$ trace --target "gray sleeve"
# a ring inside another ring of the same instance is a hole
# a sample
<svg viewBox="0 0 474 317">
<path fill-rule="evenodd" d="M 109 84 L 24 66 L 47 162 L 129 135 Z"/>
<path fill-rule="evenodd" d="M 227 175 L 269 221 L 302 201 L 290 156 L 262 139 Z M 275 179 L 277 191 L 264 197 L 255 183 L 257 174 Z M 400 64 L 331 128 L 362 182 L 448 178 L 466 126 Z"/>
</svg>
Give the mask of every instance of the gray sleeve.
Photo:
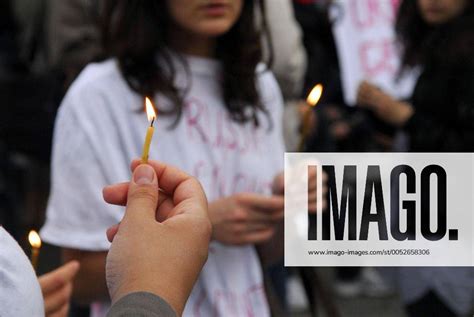
<svg viewBox="0 0 474 317">
<path fill-rule="evenodd" d="M 137 292 L 125 296 L 115 303 L 111 308 L 106 317 L 121 317 L 125 316 L 148 317 L 177 317 L 177 315 L 168 303 L 160 297 L 151 293 L 143 292 Z"/>
</svg>

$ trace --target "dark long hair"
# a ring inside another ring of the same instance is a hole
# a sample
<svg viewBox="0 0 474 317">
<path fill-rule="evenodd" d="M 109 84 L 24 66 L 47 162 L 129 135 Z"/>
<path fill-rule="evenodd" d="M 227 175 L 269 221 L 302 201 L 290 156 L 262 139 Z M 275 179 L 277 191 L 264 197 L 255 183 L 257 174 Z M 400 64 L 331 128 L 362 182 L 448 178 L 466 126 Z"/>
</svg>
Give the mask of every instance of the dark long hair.
<svg viewBox="0 0 474 317">
<path fill-rule="evenodd" d="M 175 87 L 174 83 L 175 69 L 172 61 L 173 55 L 168 49 L 167 36 L 171 23 L 168 9 L 164 0 L 106 0 L 104 9 L 103 38 L 104 46 L 108 55 L 118 59 L 121 71 L 129 86 L 140 95 L 152 95 L 158 91 L 172 101 L 172 109 L 160 109 L 161 113 L 176 115 L 176 124 L 182 113 L 184 92 Z M 262 0 L 243 0 L 243 6 L 241 15 L 235 24 L 228 32 L 217 39 L 216 58 L 223 63 L 222 86 L 225 105 L 232 119 L 238 122 L 254 121 L 255 125 L 259 124 L 257 115 L 260 111 L 268 115 L 259 95 L 256 82 L 256 65 L 263 60 L 262 47 L 262 37 L 266 38 L 271 52 L 271 43 L 263 14 L 264 8 Z M 259 10 L 261 16 L 256 20 L 256 14 Z M 259 26 L 255 25 L 257 20 L 261 21 Z"/>
<path fill-rule="evenodd" d="M 416 0 L 403 0 L 399 9 L 396 22 L 396 32 L 402 51 L 402 66 L 406 68 L 417 65 L 424 65 L 431 62 L 440 62 L 449 63 L 458 62 L 463 58 L 468 58 L 473 53 L 474 41 L 474 1 L 468 0 L 466 6 L 461 14 L 445 24 L 433 26 L 426 23 L 423 19 Z"/>
</svg>

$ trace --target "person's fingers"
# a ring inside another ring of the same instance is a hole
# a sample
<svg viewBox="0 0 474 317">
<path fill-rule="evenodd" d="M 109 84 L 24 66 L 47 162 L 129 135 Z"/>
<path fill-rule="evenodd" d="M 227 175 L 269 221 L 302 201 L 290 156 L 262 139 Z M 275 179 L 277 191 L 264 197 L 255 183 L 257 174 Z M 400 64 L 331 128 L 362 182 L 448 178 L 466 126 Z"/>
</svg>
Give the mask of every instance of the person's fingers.
<svg viewBox="0 0 474 317">
<path fill-rule="evenodd" d="M 126 205 L 129 187 L 129 182 L 124 182 L 122 183 L 121 183 L 109 185 L 103 188 L 103 197 L 106 202 L 110 204 L 118 205 L 122 205 L 122 206 Z"/>
<path fill-rule="evenodd" d="M 322 190 L 322 196 L 324 197 L 328 192 L 328 188 L 326 184 L 323 184 L 322 188 L 321 192 Z"/>
<path fill-rule="evenodd" d="M 314 202 L 308 205 L 308 211 L 310 214 L 314 214 L 314 213 L 318 212 L 318 211 L 317 207 L 316 202 Z M 323 200 L 321 206 L 320 212 L 321 210 L 321 212 L 326 210 L 327 206 L 327 204 L 326 200 Z"/>
<path fill-rule="evenodd" d="M 69 310 L 70 306 L 69 303 L 66 303 L 59 311 L 52 313 L 46 314 L 46 316 L 44 317 L 67 317 L 68 315 Z"/>
<path fill-rule="evenodd" d="M 328 203 L 326 199 L 325 198 L 322 202 L 322 211 L 326 210 L 328 206 Z"/>
<path fill-rule="evenodd" d="M 73 287 L 71 281 L 59 289 L 45 296 L 44 297 L 44 304 L 46 315 L 52 314 L 60 311 L 69 303 L 71 296 Z"/>
<path fill-rule="evenodd" d="M 326 183 L 328 179 L 327 173 L 323 171 L 322 175 L 322 179 L 323 183 Z"/>
<path fill-rule="evenodd" d="M 359 85 L 357 90 L 357 94 L 360 95 L 364 93 L 367 89 L 367 83 L 364 81 L 362 81 Z"/>
<path fill-rule="evenodd" d="M 251 193 L 245 193 L 240 196 L 240 202 L 250 207 L 255 209 L 256 211 L 269 212 L 278 212 L 284 208 L 284 196 L 280 195 L 267 196 Z"/>
<path fill-rule="evenodd" d="M 174 215 L 175 210 L 174 208 L 174 204 L 171 197 L 161 192 L 159 194 L 158 204 L 156 212 L 156 219 L 158 222 L 162 222 Z M 107 231 L 107 236 L 109 241 L 112 242 L 113 238 L 118 231 L 119 224 L 110 227 Z"/>
<path fill-rule="evenodd" d="M 103 188 L 103 197 L 106 202 L 114 205 L 125 206 L 127 203 L 129 186 L 129 182 L 123 182 L 125 183 L 120 183 L 107 186 Z M 160 191 L 159 195 L 158 208 L 162 202 L 169 198 L 169 196 L 159 189 L 158 190 Z"/>
<path fill-rule="evenodd" d="M 326 174 L 324 172 L 323 175 L 323 183 L 321 189 L 315 188 L 317 189 L 308 192 L 308 202 L 309 210 L 311 211 L 315 211 L 316 209 L 316 205 L 319 198 L 320 196 L 322 200 L 323 209 L 326 207 L 324 207 L 326 200 L 326 196 L 328 192 L 328 188 L 326 184 L 327 178 Z"/>
<path fill-rule="evenodd" d="M 157 209 L 156 216 L 156 218 L 158 222 L 162 222 L 169 218 L 170 217 L 174 216 L 178 211 L 175 207 L 174 202 L 173 204 L 172 198 L 168 197 L 167 197 L 161 201 L 161 198 L 159 204 L 159 205 Z"/>
<path fill-rule="evenodd" d="M 244 219 L 237 219 L 237 222 L 244 223 L 251 223 L 255 222 L 266 223 L 270 223 L 271 221 L 271 213 L 260 212 L 256 211 L 249 211 Z"/>
<path fill-rule="evenodd" d="M 199 215 L 207 217 L 207 198 L 201 185 L 195 178 L 189 177 L 176 187 L 173 197 L 173 201 L 176 205 L 175 209 L 180 213 L 191 211 L 195 214 L 199 211 Z M 200 206 L 205 208 L 195 208 L 192 206 Z"/>
<path fill-rule="evenodd" d="M 308 171 L 308 192 L 316 191 L 318 184 L 317 170 L 314 168 L 310 168 Z M 327 174 L 323 172 L 321 177 L 323 186 L 324 188 L 326 181 L 327 183 Z"/>
<path fill-rule="evenodd" d="M 268 223 L 256 222 L 252 222 L 254 223 L 249 223 L 246 225 L 245 232 L 250 233 L 254 232 L 258 232 L 271 229 L 276 225 L 273 223 Z"/>
<path fill-rule="evenodd" d="M 55 270 L 39 277 L 39 281 L 43 295 L 48 294 L 60 288 L 64 285 L 72 280 L 78 272 L 80 265 L 78 261 L 71 261 Z"/>
<path fill-rule="evenodd" d="M 159 180 L 160 186 L 165 193 L 172 194 L 180 184 L 193 177 L 176 168 L 154 160 L 149 160 L 147 164 L 153 167 Z M 141 161 L 136 159 L 131 162 L 131 170 L 133 171 L 139 166 Z"/>
<path fill-rule="evenodd" d="M 114 238 L 118 231 L 120 224 L 116 224 L 111 227 L 108 228 L 106 232 L 107 237 L 108 241 L 112 243 Z"/>
<path fill-rule="evenodd" d="M 268 225 L 273 225 L 278 222 L 282 220 L 284 215 L 283 210 L 280 211 L 271 213 L 261 212 L 257 212 L 249 213 L 249 220 L 251 220 L 251 223 L 260 223 Z"/>
<path fill-rule="evenodd" d="M 155 214 L 158 202 L 158 198 L 159 194 L 158 189 L 158 179 L 153 167 L 147 164 L 140 164 L 133 172 L 132 180 L 129 185 L 127 204 L 124 219 L 122 223 L 124 224 L 129 221 L 147 221 L 145 222 L 155 221 L 156 217 Z"/>
<path fill-rule="evenodd" d="M 127 195 L 122 192 L 125 187 L 128 193 L 129 184 L 128 182 L 115 185 L 108 186 L 103 190 L 105 200 L 111 203 L 116 203 L 120 205 L 126 204 L 127 198 L 123 198 Z M 159 200 L 156 213 L 156 221 L 162 222 L 168 218 L 170 214 L 173 209 L 174 205 L 170 197 L 164 194 L 159 193 Z M 118 231 L 120 226 L 120 223 L 112 226 L 107 229 L 106 234 L 108 241 L 112 243 L 114 238 Z M 116 194 L 120 192 L 120 195 Z"/>
<path fill-rule="evenodd" d="M 316 190 L 317 186 L 317 178 L 315 173 L 313 176 L 309 175 L 308 182 L 308 192 Z"/>
<path fill-rule="evenodd" d="M 103 196 L 105 201 L 111 204 L 124 206 L 127 202 L 127 198 L 129 189 L 129 182 L 125 182 L 104 187 L 103 192 Z M 172 198 L 161 190 L 160 191 L 158 201 L 158 205 L 157 209 L 156 216 L 157 221 L 161 222 L 181 211 L 173 209 L 174 207 L 174 203 Z M 110 242 L 117 232 L 118 226 L 114 226 L 109 228 L 107 232 L 107 237 Z"/>
<path fill-rule="evenodd" d="M 284 192 L 284 173 L 279 173 L 275 178 L 272 185 L 272 192 L 275 194 L 283 194 Z"/>
<path fill-rule="evenodd" d="M 149 160 L 148 164 L 154 168 L 159 181 L 160 187 L 164 193 L 170 195 L 175 206 L 173 209 L 173 215 L 189 212 L 207 217 L 207 208 L 195 208 L 198 206 L 207 206 L 207 199 L 199 182 L 193 177 L 176 168 L 157 161 Z M 133 171 L 140 162 L 139 160 L 134 160 L 131 165 Z"/>
<path fill-rule="evenodd" d="M 317 206 L 318 196 L 316 192 L 315 192 L 308 196 L 308 211 L 311 213 L 315 212 L 317 210 Z M 323 199 L 324 201 L 324 196 Z"/>
<path fill-rule="evenodd" d="M 268 229 L 260 231 L 248 233 L 245 236 L 242 240 L 243 244 L 256 244 L 264 242 L 268 240 L 274 235 L 275 231 L 273 227 Z"/>
<path fill-rule="evenodd" d="M 360 96 L 359 98 L 358 96 L 357 102 L 358 106 L 362 108 L 369 109 L 373 109 L 374 107 L 374 105 L 370 102 L 368 97 L 364 96 Z"/>
<path fill-rule="evenodd" d="M 273 224 L 282 220 L 284 215 L 284 210 L 283 208 L 279 209 L 280 210 L 269 212 L 264 212 L 260 209 L 257 211 L 251 211 L 248 213 L 248 217 L 247 221 L 248 221 L 266 224 Z"/>
<path fill-rule="evenodd" d="M 256 206 L 262 209 L 265 209 L 278 211 L 284 208 L 284 196 L 282 195 L 275 195 L 268 197 L 264 197 L 267 199 L 259 201 L 257 198 L 256 203 L 255 207 Z"/>
<path fill-rule="evenodd" d="M 373 96 L 375 92 L 374 86 L 364 81 L 364 82 L 361 83 L 357 92 L 357 102 L 360 107 L 365 108 L 371 109 L 375 107 L 373 100 Z"/>
<path fill-rule="evenodd" d="M 319 192 L 318 185 L 319 184 L 314 184 L 316 185 L 311 185 L 309 189 L 308 187 L 308 196 L 310 197 L 314 195 L 314 196 Z M 321 189 L 321 192 L 323 196 L 327 193 L 327 185 L 323 182 Z"/>
<path fill-rule="evenodd" d="M 232 234 L 233 238 L 239 240 L 246 240 L 248 235 L 252 235 L 256 233 L 260 233 L 263 231 L 269 231 L 274 230 L 275 224 L 273 223 L 265 223 L 252 222 L 248 223 L 236 223 L 229 227 L 228 232 Z"/>
</svg>

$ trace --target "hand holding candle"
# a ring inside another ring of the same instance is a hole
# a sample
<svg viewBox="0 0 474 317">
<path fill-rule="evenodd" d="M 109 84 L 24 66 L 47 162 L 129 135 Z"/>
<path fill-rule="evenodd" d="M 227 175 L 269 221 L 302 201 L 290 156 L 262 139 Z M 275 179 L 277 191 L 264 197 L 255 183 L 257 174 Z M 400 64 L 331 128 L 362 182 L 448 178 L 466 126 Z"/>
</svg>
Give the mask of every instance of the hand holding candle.
<svg viewBox="0 0 474 317">
<path fill-rule="evenodd" d="M 302 131 L 298 148 L 299 151 L 302 151 L 304 146 L 305 141 L 309 134 L 311 130 L 311 118 L 312 110 L 308 109 L 305 113 L 303 118 Z M 317 85 L 313 87 L 306 100 L 306 102 L 309 106 L 314 107 L 319 101 L 322 95 L 323 90 L 323 86 L 321 84 L 317 84 Z"/>
<path fill-rule="evenodd" d="M 150 146 L 154 131 L 154 129 L 153 125 L 156 118 L 156 114 L 155 109 L 151 101 L 147 96 L 145 100 L 146 111 L 148 119 L 150 123 L 150 125 L 147 130 L 146 136 L 143 148 L 142 159 L 142 163 L 146 164 L 148 161 L 149 152 Z"/>
<path fill-rule="evenodd" d="M 38 259 L 41 246 L 41 239 L 37 232 L 33 230 L 32 229 L 29 233 L 28 239 L 31 246 L 31 263 L 35 271 L 37 270 Z"/>
</svg>

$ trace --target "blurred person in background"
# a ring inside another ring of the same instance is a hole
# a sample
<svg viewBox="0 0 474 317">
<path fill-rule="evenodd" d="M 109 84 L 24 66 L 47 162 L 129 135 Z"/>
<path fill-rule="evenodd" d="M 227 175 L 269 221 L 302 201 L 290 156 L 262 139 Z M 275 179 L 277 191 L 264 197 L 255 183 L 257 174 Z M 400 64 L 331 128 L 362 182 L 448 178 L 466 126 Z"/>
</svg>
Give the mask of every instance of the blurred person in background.
<svg viewBox="0 0 474 317">
<path fill-rule="evenodd" d="M 285 106 L 283 112 L 282 118 L 283 134 L 285 145 L 288 150 L 293 150 L 298 142 L 298 130 L 301 119 L 298 112 L 298 106 L 301 102 L 301 97 L 307 65 L 307 61 L 306 52 L 303 44 L 301 27 L 295 18 L 292 0 L 265 0 L 265 15 L 267 22 L 269 36 L 261 40 L 270 40 L 272 51 L 269 53 L 270 45 L 264 47 L 264 56 L 272 56 L 269 66 L 274 74 L 282 93 Z M 287 270 L 284 266 L 283 259 L 267 269 L 268 276 L 275 288 L 275 298 L 280 304 L 283 313 L 288 309 L 287 297 Z M 280 241 L 273 247 L 280 248 L 283 246 L 279 245 Z"/>
<path fill-rule="evenodd" d="M 58 258 L 48 246 L 43 247 L 43 260 L 38 268 L 38 274 L 47 273 L 39 277 L 39 283 L 45 301 L 34 295 L 37 288 L 29 282 L 15 290 L 11 287 L 17 282 L 25 279 L 36 280 L 29 267 L 21 264 L 14 249 L 20 247 L 11 240 L 10 233 L 22 246 L 27 232 L 33 227 L 37 228 L 42 225 L 49 186 L 48 178 L 53 124 L 61 93 L 59 77 L 47 66 L 47 36 L 44 27 L 48 14 L 48 0 L 5 0 L 0 3 L 0 151 L 0 199 L 1 249 L 3 253 L 0 257 L 1 316 L 40 316 L 43 309 L 46 316 L 67 316 L 72 289 L 72 281 L 78 270 L 78 263 L 65 265 L 53 271 L 59 264 Z M 26 314 L 28 307 L 25 303 L 25 298 L 32 304 L 41 303 L 41 309 Z"/>
<path fill-rule="evenodd" d="M 305 143 L 303 151 L 310 152 L 375 152 L 386 151 L 390 149 L 390 142 L 382 142 L 381 131 L 387 130 L 387 125 L 379 120 L 363 109 L 346 105 L 343 96 L 340 62 L 338 56 L 338 49 L 333 32 L 333 26 L 344 12 L 339 11 L 337 4 L 329 0 L 294 0 L 295 15 L 303 31 L 303 38 L 308 57 L 308 67 L 305 76 L 304 88 L 302 98 L 305 98 L 316 84 L 321 83 L 324 87 L 322 96 L 317 106 L 309 110 L 308 105 L 304 102 L 302 106 L 304 111 L 314 111 L 313 128 Z M 339 297 L 350 298 L 359 296 L 382 297 L 393 294 L 393 290 L 373 268 L 345 267 L 337 267 L 336 276 L 333 286 L 335 292 Z M 337 14 L 329 14 L 333 11 Z"/>
<path fill-rule="evenodd" d="M 281 124 L 283 105 L 280 91 L 273 76 L 263 63 L 261 40 L 266 28 L 263 12 L 262 1 L 234 1 L 201 3 L 197 1 L 121 1 L 105 2 L 104 36 L 107 53 L 113 58 L 101 63 L 88 66 L 73 84 L 63 101 L 55 129 L 52 190 L 45 227 L 41 230 L 44 240 L 62 247 L 65 260 L 76 259 L 82 262 L 74 292 L 76 300 L 88 304 L 93 303 L 92 316 L 105 316 L 108 298 L 103 266 L 109 244 L 101 234 L 105 228 L 120 220 L 121 210 L 111 206 L 99 213 L 93 211 L 101 204 L 100 187 L 129 177 L 128 161 L 142 151 L 143 133 L 149 124 L 143 111 L 144 96 L 152 97 L 158 109 L 158 117 L 155 123 L 155 136 L 150 156 L 176 165 L 194 175 L 202 182 L 209 200 L 209 212 L 213 228 L 213 237 L 208 260 L 184 310 L 184 316 L 207 315 L 213 314 L 221 316 L 251 314 L 267 317 L 270 313 L 263 284 L 262 267 L 254 245 L 264 250 L 266 244 L 281 228 L 283 213 L 283 184 L 281 174 L 284 149 Z M 281 259 L 282 248 L 271 248 L 274 259 Z"/>
<path fill-rule="evenodd" d="M 48 4 L 49 16 L 46 28 L 48 35 L 48 61 L 50 66 L 64 76 L 64 85 L 66 89 L 88 63 L 101 60 L 106 56 L 101 42 L 100 29 L 100 22 L 103 6 L 99 0 L 49 0 Z M 272 59 L 268 66 L 271 68 L 281 89 L 285 103 L 291 107 L 285 107 L 284 123 L 285 133 L 285 143 L 293 149 L 297 143 L 297 128 L 299 121 L 299 116 L 294 106 L 301 98 L 307 63 L 306 52 L 302 40 L 302 34 L 300 26 L 295 19 L 291 0 L 265 0 L 265 15 L 271 40 L 272 52 Z M 264 46 L 264 55 L 268 58 L 271 52 Z"/>
<path fill-rule="evenodd" d="M 2 8 L 2 13 L 5 17 L 4 30 L 0 30 L 3 40 L 9 43 L 1 48 L 9 57 L 7 69 L 3 68 L 3 74 L 0 73 L 0 99 L 6 100 L 8 105 L 0 108 L 0 138 L 5 142 L 8 151 L 22 153 L 30 159 L 45 163 L 49 162 L 51 146 L 52 132 L 55 115 L 60 98 L 60 92 L 59 81 L 55 73 L 51 71 L 47 63 L 47 36 L 43 26 L 47 20 L 48 5 L 47 1 L 19 0 L 17 1 L 4 1 L 5 12 Z"/>
<path fill-rule="evenodd" d="M 342 13 L 338 10 L 337 4 L 329 0 L 294 0 L 295 16 L 303 31 L 303 41 L 308 57 L 307 68 L 301 98 L 305 99 L 316 84 L 322 84 L 324 88 L 321 98 L 317 106 L 312 109 L 315 117 L 314 128 L 305 145 L 306 151 L 330 152 L 341 151 L 351 152 L 358 151 L 386 151 L 388 147 L 379 138 L 380 131 L 385 130 L 385 125 L 359 108 L 346 105 L 344 101 L 337 45 L 333 33 L 333 26 Z M 309 108 L 305 102 L 302 106 L 304 112 Z"/>
<path fill-rule="evenodd" d="M 8 232 L 0 225 L 0 311 L 0 316 L 31 316 L 64 317 L 68 316 L 70 298 L 72 293 L 73 284 L 73 280 L 79 269 L 79 263 L 75 261 L 70 262 L 55 270 L 37 278 L 29 260 L 18 244 Z"/>
<path fill-rule="evenodd" d="M 410 151 L 419 152 L 471 152 L 474 148 L 474 127 L 472 123 L 474 118 L 474 61 L 472 57 L 474 52 L 474 2 L 466 0 L 420 0 L 416 1 L 403 1 L 400 7 L 396 29 L 403 51 L 403 68 L 421 66 L 422 71 L 412 96 L 408 102 L 399 102 L 368 82 L 362 83 L 359 89 L 358 98 L 359 104 L 370 109 L 381 119 L 408 132 L 410 139 Z"/>
<path fill-rule="evenodd" d="M 99 0 L 48 0 L 48 21 L 46 25 L 48 44 L 48 61 L 51 67 L 61 71 L 65 75 L 66 83 L 71 83 L 88 63 L 99 60 L 105 56 L 100 37 L 100 22 L 103 6 Z M 291 0 L 265 0 L 267 24 L 273 47 L 271 67 L 280 86 L 285 99 L 294 99 L 300 96 L 306 67 L 306 53 L 304 49 L 300 27 L 294 17 Z M 264 54 L 268 57 L 270 53 L 265 45 Z"/>
<path fill-rule="evenodd" d="M 380 118 L 390 124 L 405 131 L 409 137 L 409 152 L 474 152 L 474 2 L 469 0 L 406 0 L 401 3 L 396 25 L 396 30 L 402 47 L 403 67 L 421 67 L 421 73 L 411 99 L 405 102 L 396 100 L 370 83 L 365 82 L 359 87 L 358 103 L 371 110 Z M 406 304 L 407 311 L 410 316 L 466 316 L 472 313 L 474 301 L 474 268 L 400 268 L 399 280 L 402 298 Z"/>
<path fill-rule="evenodd" d="M 60 97 L 59 81 L 46 64 L 47 49 L 43 24 L 47 18 L 47 0 L 5 0 L 0 3 L 0 99 L 1 103 L 0 112 L 0 221 L 10 234 L 20 241 L 31 227 L 39 227 L 42 223 L 48 187 L 48 171 L 54 118 Z"/>
<path fill-rule="evenodd" d="M 49 49 L 49 65 L 64 77 L 64 86 L 66 89 L 88 63 L 103 59 L 105 54 L 101 43 L 100 26 L 100 18 L 103 12 L 103 2 L 96 0 L 49 0 L 49 17 L 47 25 Z M 300 119 L 296 106 L 300 101 L 306 67 L 306 53 L 302 41 L 301 29 L 294 16 L 292 0 L 265 0 L 265 16 L 267 21 L 269 38 L 265 38 L 266 34 L 262 34 L 263 40 L 269 43 L 262 48 L 264 57 L 272 61 L 268 65 L 274 73 L 277 81 L 282 90 L 283 98 L 285 102 L 283 127 L 284 131 L 285 143 L 293 149 L 298 140 L 298 128 Z M 284 309 L 285 303 L 285 275 L 282 263 L 270 268 L 268 272 L 276 288 L 276 293 Z"/>
</svg>

